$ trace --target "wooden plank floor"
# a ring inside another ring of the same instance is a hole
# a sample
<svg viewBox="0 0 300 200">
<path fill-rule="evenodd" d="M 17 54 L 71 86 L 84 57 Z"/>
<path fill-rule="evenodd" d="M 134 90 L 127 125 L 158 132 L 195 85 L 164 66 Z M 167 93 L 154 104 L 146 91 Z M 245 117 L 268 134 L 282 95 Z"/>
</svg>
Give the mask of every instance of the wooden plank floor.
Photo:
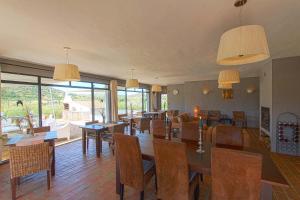
<svg viewBox="0 0 300 200">
<path fill-rule="evenodd" d="M 56 154 L 56 175 L 53 179 L 51 189 L 47 191 L 46 178 L 46 173 L 40 173 L 23 178 L 20 185 L 17 190 L 18 199 L 23 200 L 32 200 L 49 199 L 62 200 L 97 199 L 110 200 L 119 199 L 115 192 L 115 160 L 106 142 L 104 142 L 102 158 L 96 158 L 94 141 L 90 140 L 90 148 L 86 156 L 82 156 L 81 141 L 77 141 L 57 147 Z M 300 158 L 275 154 L 272 154 L 273 159 L 280 169 L 291 185 L 288 189 L 276 187 L 274 191 L 274 199 L 300 199 Z M 9 164 L 0 165 L 0 200 L 11 199 L 10 192 L 9 169 Z M 145 193 L 145 199 L 149 200 L 155 199 L 154 179 L 147 187 Z M 139 199 L 139 194 L 130 188 L 125 187 L 125 199 Z M 205 184 L 200 186 L 200 192 L 204 189 L 209 182 L 209 178 L 206 178 Z M 253 131 L 253 134 L 257 134 L 257 131 Z"/>
</svg>

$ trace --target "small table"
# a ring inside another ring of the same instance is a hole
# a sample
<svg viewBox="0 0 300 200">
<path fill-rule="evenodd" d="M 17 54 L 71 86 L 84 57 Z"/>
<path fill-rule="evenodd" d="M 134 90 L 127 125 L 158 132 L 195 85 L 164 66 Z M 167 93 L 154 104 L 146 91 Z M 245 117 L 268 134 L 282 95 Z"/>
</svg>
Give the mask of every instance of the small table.
<svg viewBox="0 0 300 200">
<path fill-rule="evenodd" d="M 49 146 L 53 147 L 53 152 L 51 168 L 51 175 L 54 176 L 55 174 L 55 139 L 57 139 L 57 132 L 55 131 L 51 131 L 49 132 L 38 133 L 38 134 L 39 135 L 30 137 L 21 135 L 15 136 L 9 139 L 6 145 L 7 146 L 16 146 L 17 143 L 23 141 L 28 140 L 26 141 L 30 142 L 30 140 L 35 140 L 38 138 L 45 140 L 43 141 L 49 143 Z"/>
</svg>

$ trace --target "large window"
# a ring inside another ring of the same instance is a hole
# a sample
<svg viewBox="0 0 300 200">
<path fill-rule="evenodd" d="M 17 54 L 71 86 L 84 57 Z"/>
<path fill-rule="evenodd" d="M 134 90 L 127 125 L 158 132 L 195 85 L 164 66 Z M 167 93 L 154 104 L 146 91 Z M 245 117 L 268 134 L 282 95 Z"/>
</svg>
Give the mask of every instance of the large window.
<svg viewBox="0 0 300 200">
<path fill-rule="evenodd" d="M 118 114 L 125 114 L 127 113 L 126 100 L 126 92 L 124 87 L 118 87 L 117 96 L 118 94 Z"/>
<path fill-rule="evenodd" d="M 138 89 L 134 90 L 127 90 L 127 103 L 128 113 L 130 113 L 137 114 L 142 112 L 143 110 L 143 98 L 142 89 Z"/>
<path fill-rule="evenodd" d="M 95 120 L 97 120 L 100 122 L 105 122 L 109 121 L 109 101 L 109 96 L 108 85 L 102 84 L 94 84 L 94 102 L 95 106 L 94 110 L 95 114 Z"/>
<path fill-rule="evenodd" d="M 167 94 L 161 94 L 161 109 L 164 110 L 168 110 L 168 99 Z"/>
</svg>

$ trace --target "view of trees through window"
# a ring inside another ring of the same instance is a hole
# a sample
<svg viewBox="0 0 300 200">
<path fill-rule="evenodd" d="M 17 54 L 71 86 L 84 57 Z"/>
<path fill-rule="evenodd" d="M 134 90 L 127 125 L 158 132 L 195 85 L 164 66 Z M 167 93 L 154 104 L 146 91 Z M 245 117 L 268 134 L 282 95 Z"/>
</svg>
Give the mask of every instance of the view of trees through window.
<svg viewBox="0 0 300 200">
<path fill-rule="evenodd" d="M 163 110 L 167 110 L 168 108 L 168 103 L 167 94 L 161 94 L 161 109 Z"/>
</svg>

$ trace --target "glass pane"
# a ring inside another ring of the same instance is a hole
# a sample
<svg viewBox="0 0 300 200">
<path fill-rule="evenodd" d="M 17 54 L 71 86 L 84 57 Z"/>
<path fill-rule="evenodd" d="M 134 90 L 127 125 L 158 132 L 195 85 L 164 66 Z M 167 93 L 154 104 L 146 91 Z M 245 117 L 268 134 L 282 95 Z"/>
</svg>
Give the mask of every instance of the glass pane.
<svg viewBox="0 0 300 200">
<path fill-rule="evenodd" d="M 125 91 L 119 91 L 117 92 L 118 96 L 118 114 L 126 114 L 126 95 Z"/>
<path fill-rule="evenodd" d="M 41 78 L 41 83 L 44 84 L 59 85 L 69 86 L 69 81 L 59 81 L 48 78 Z"/>
<path fill-rule="evenodd" d="M 167 94 L 161 94 L 161 109 L 164 110 L 168 110 L 168 103 Z"/>
<path fill-rule="evenodd" d="M 91 88 L 91 83 L 87 82 L 73 81 L 71 83 L 72 86 L 82 87 Z"/>
<path fill-rule="evenodd" d="M 126 88 L 125 87 L 119 86 L 118 85 L 117 90 L 124 90 L 125 92 Z"/>
<path fill-rule="evenodd" d="M 108 97 L 109 91 L 107 90 L 94 90 L 95 108 L 95 120 L 97 120 L 100 122 L 107 122 L 109 119 L 109 110 Z"/>
<path fill-rule="evenodd" d="M 149 110 L 150 105 L 149 107 L 150 103 L 149 105 L 150 102 L 149 100 L 150 98 L 150 94 L 149 93 L 145 93 L 144 91 L 143 95 L 144 93 L 144 108 L 143 106 L 144 110 L 144 111 L 148 112 Z"/>
<path fill-rule="evenodd" d="M 79 127 L 85 124 L 85 122 L 92 120 L 91 103 L 91 89 L 74 88 L 64 87 L 46 86 L 42 86 L 42 122 L 43 126 L 50 126 L 52 130 L 56 130 L 59 138 L 70 139 L 81 138 L 81 130 Z"/>
<path fill-rule="evenodd" d="M 38 82 L 38 78 L 35 76 L 20 75 L 16 74 L 5 73 L 1 73 L 1 80 L 15 81 L 24 82 L 29 82 L 36 83 Z"/>
<path fill-rule="evenodd" d="M 134 92 L 142 92 L 142 89 L 134 89 L 130 88 L 128 89 L 127 90 L 127 91 Z"/>
<path fill-rule="evenodd" d="M 131 113 L 136 114 L 139 112 L 142 112 L 142 93 L 138 92 L 129 92 L 128 90 L 127 95 L 127 103 L 128 113 L 129 113 L 133 112 Z"/>
<path fill-rule="evenodd" d="M 93 83 L 95 89 L 108 89 L 108 85 L 106 84 Z"/>
</svg>

